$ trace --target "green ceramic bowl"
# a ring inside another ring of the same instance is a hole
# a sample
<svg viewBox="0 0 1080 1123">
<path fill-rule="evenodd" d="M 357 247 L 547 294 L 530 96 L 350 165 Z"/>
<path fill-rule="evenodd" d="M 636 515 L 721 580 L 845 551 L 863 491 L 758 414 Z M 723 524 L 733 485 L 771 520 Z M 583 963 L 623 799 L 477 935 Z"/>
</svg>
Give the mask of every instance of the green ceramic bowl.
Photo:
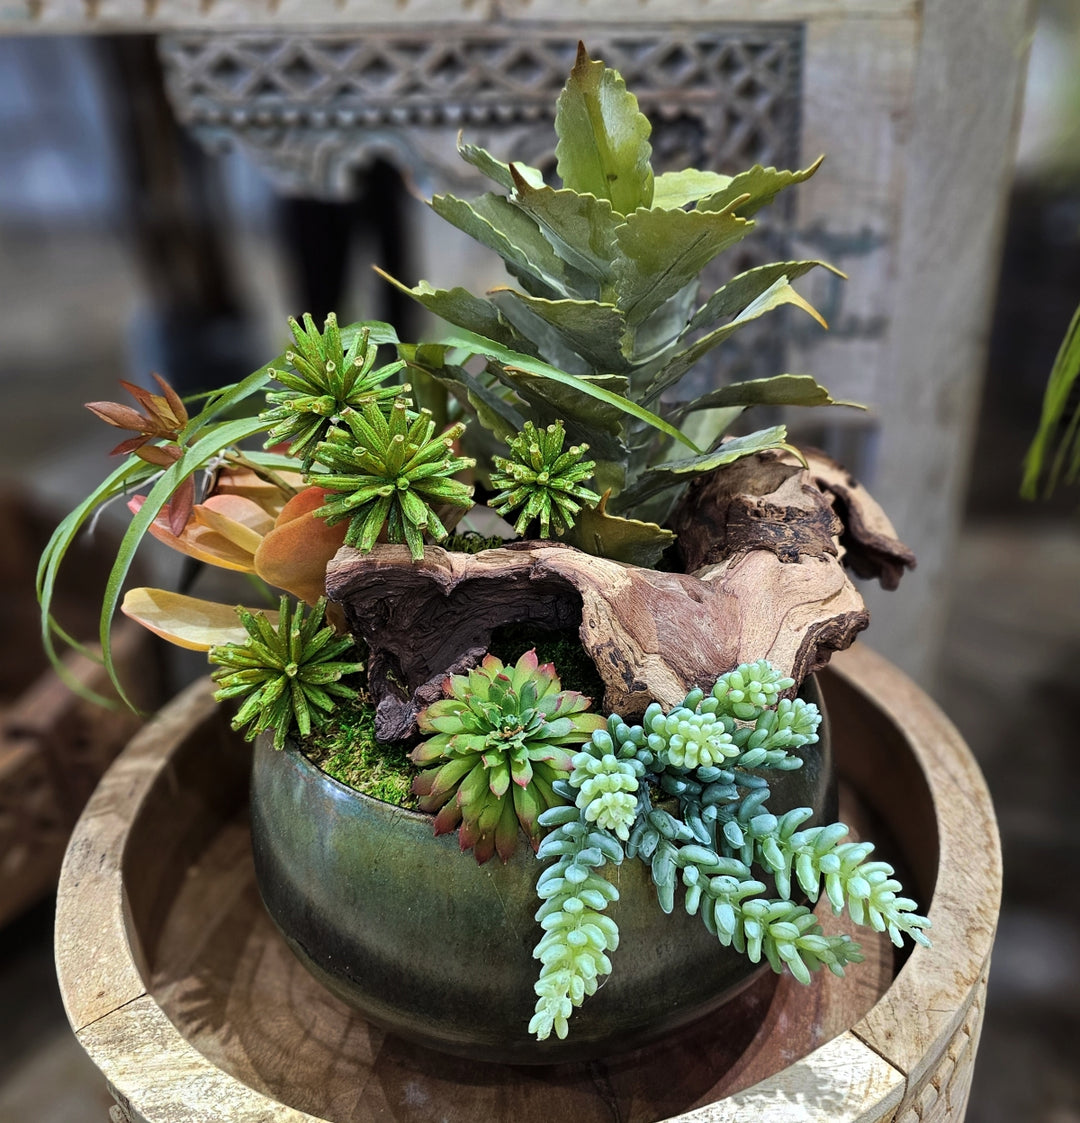
<svg viewBox="0 0 1080 1123">
<path fill-rule="evenodd" d="M 538 1042 L 528 1034 L 538 965 L 531 952 L 539 937 L 535 885 L 541 866 L 526 845 L 505 865 L 495 858 L 482 866 L 460 851 L 456 835 L 433 836 L 431 816 L 400 809 L 353 791 L 324 774 L 293 747 L 276 752 L 265 735 L 257 741 L 253 765 L 251 819 L 257 880 L 265 905 L 290 947 L 315 977 L 365 1017 L 389 1031 L 432 1048 L 475 1059 L 517 1064 L 579 1061 L 635 1047 L 709 1014 L 735 995 L 762 970 L 709 935 L 699 918 L 685 915 L 678 897 L 674 914 L 662 914 L 645 865 L 629 860 L 609 871 L 621 895 L 609 908 L 621 931 L 610 977 L 572 1016 L 568 1040 Z M 806 751 L 803 769 L 776 775 L 770 809 L 778 813 L 796 806 L 813 806 L 818 819 L 835 817 L 835 795 L 826 722 L 820 742 Z M 802 694 L 821 704 L 816 682 L 808 682 Z"/>
</svg>

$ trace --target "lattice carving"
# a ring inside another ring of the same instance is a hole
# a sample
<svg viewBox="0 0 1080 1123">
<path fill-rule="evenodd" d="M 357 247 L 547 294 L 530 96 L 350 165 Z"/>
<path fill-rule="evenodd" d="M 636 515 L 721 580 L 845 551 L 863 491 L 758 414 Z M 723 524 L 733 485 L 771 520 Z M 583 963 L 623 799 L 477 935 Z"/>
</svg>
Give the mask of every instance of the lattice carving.
<svg viewBox="0 0 1080 1123">
<path fill-rule="evenodd" d="M 966 1112 L 985 1007 L 987 977 L 985 973 L 976 986 L 972 1001 L 961 1024 L 949 1042 L 938 1064 L 926 1074 L 916 1086 L 909 1089 L 896 1115 L 895 1123 L 962 1123 Z"/>
<path fill-rule="evenodd" d="M 469 182 L 471 171 L 454 152 L 457 130 L 465 128 L 471 139 L 518 159 L 543 166 L 553 164 L 551 123 L 555 98 L 572 64 L 577 42 L 573 35 L 495 26 L 483 31 L 370 31 L 359 37 L 340 34 L 176 34 L 160 39 L 168 91 L 179 116 L 207 146 L 241 143 L 284 192 L 336 198 L 350 195 L 357 172 L 378 155 L 388 157 L 430 191 Z M 757 162 L 780 165 L 796 160 L 802 31 L 797 25 L 698 25 L 682 32 L 653 27 L 590 33 L 589 49 L 622 72 L 653 121 L 657 165 L 737 168 Z"/>
</svg>

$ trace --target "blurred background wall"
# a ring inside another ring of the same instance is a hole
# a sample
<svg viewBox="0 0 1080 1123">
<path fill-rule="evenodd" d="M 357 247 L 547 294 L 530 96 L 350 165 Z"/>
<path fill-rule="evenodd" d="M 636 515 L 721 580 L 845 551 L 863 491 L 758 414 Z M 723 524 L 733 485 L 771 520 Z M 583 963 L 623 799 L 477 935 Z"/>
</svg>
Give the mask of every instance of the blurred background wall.
<svg viewBox="0 0 1080 1123">
<path fill-rule="evenodd" d="M 402 199 L 397 171 L 377 163 L 354 202 L 287 202 L 239 151 L 209 156 L 177 126 L 163 97 L 157 56 L 151 39 L 0 38 L 0 485 L 49 510 L 64 510 L 104 473 L 111 435 L 80 408 L 84 401 L 118 397 L 116 379 L 144 380 L 155 369 L 190 389 L 243 375 L 280 349 L 285 315 L 299 311 L 408 320 L 412 314 L 371 279 L 371 262 L 411 279 L 422 270 L 403 256 L 402 229 L 437 231 L 419 202 L 408 198 L 388 213 L 389 199 Z M 953 560 L 943 659 L 926 684 L 964 733 L 989 778 L 1001 822 L 1006 862 L 1005 903 L 991 980 L 989 1006 L 969 1116 L 971 1123 L 1080 1122 L 1080 904 L 1073 895 L 1080 871 L 1080 768 L 1073 715 L 1080 693 L 1080 535 L 1075 490 L 1034 506 L 1017 499 L 1020 461 L 1037 421 L 1041 392 L 1058 343 L 1080 298 L 1080 10 L 1073 0 L 1043 0 L 1031 49 L 1024 114 L 964 519 Z M 78 1120 L 99 1117 L 100 1089 L 66 1030 L 51 979 L 48 901 L 0 932 L 0 1119 Z M 476 253 L 458 244 L 444 252 Z"/>
</svg>

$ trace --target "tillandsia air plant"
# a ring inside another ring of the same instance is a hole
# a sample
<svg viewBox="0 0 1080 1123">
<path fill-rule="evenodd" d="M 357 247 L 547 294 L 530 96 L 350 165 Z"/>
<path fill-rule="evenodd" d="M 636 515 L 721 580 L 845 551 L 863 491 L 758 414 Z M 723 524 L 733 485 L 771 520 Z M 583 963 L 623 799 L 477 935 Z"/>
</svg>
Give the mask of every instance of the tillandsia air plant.
<svg viewBox="0 0 1080 1123">
<path fill-rule="evenodd" d="M 78 646 L 50 613 L 57 578 L 70 545 L 104 506 L 123 499 L 133 513 L 106 588 L 101 615 L 101 659 L 116 682 L 108 635 L 116 608 L 176 644 L 208 653 L 220 700 L 235 703 L 234 729 L 271 734 L 276 749 L 315 732 L 339 704 L 371 704 L 375 664 L 344 630 L 348 607 L 325 602 L 327 565 L 342 547 L 362 555 L 388 547 L 412 574 L 447 558 L 432 546 L 484 552 L 494 570 L 532 551 L 605 563 L 628 581 L 643 570 L 677 569 L 673 512 L 691 490 L 747 457 L 786 453 L 785 473 L 802 459 L 780 424 L 732 438 L 727 428 L 752 405 L 840 405 L 809 375 L 780 374 L 679 398 L 682 377 L 743 325 L 787 304 L 818 316 L 791 284 L 823 261 L 784 261 L 739 273 L 711 293 L 699 293 L 702 269 L 752 231 L 757 210 L 816 171 L 755 167 L 735 177 L 698 169 L 653 173 L 649 124 L 619 74 L 581 49 L 556 111 L 558 186 L 547 185 L 539 171 L 461 143 L 460 154 L 498 188 L 469 203 L 446 194 L 431 200 L 435 212 L 501 255 L 515 283 L 484 296 L 422 284 L 405 290 L 453 326 L 434 343 L 406 344 L 388 324 L 289 321 L 294 346 L 240 382 L 185 403 L 158 377 L 159 395 L 125 383 L 141 409 L 101 401 L 88 407 L 106 422 L 135 434 L 113 450 L 123 461 L 57 528 L 42 557 L 38 579 L 44 644 L 63 675 L 55 640 Z M 682 678 L 700 684 L 676 705 L 599 715 L 583 692 L 564 688 L 556 668 L 528 651 L 511 664 L 472 642 L 423 702 L 410 712 L 412 788 L 438 833 L 454 832 L 477 862 L 510 858 L 523 834 L 546 867 L 538 878 L 540 973 L 532 1034 L 565 1037 L 572 1012 L 610 973 L 619 930 L 607 907 L 619 898 L 612 869 L 629 856 L 647 863 L 662 911 L 685 907 L 724 945 L 806 982 L 821 965 L 837 973 L 860 956 L 848 937 L 826 936 L 795 890 L 815 901 L 823 885 L 831 907 L 882 932 L 924 943 L 927 923 L 867 842 L 847 842 L 843 825 L 807 826 L 808 808 L 771 814 L 769 774 L 802 767 L 801 751 L 817 739 L 818 710 L 792 695 L 796 682 L 763 660 Z M 161 588 L 122 589 L 136 550 L 147 533 L 196 561 L 247 575 L 268 605 L 236 607 Z M 494 542 L 471 525 L 474 489 L 491 511 L 513 518 Z M 705 603 L 690 574 L 666 572 L 636 585 L 682 591 L 688 603 Z M 834 535 L 831 508 L 819 492 L 818 525 Z M 724 649 L 708 633 L 708 660 Z M 515 535 L 527 541 L 487 553 Z M 357 640 L 370 638 L 353 615 Z"/>
</svg>

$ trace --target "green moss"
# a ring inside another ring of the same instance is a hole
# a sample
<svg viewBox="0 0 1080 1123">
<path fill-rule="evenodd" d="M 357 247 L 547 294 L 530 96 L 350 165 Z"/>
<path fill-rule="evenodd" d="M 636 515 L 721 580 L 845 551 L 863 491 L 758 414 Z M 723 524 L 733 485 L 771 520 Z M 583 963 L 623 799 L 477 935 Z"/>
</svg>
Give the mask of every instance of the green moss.
<svg viewBox="0 0 1080 1123">
<path fill-rule="evenodd" d="M 489 650 L 506 664 L 513 664 L 525 652 L 535 647 L 540 663 L 553 663 L 563 688 L 581 692 L 593 701 L 593 710 L 601 713 L 604 685 L 592 660 L 583 647 L 575 629 L 543 631 L 530 624 L 513 624 L 494 630 Z"/>
<path fill-rule="evenodd" d="M 352 702 L 338 705 L 333 714 L 318 731 L 301 742 L 301 750 L 316 766 L 336 780 L 357 791 L 388 803 L 408 809 L 417 809 L 417 799 L 411 793 L 411 783 L 419 770 L 406 758 L 407 746 L 402 743 L 382 743 L 376 739 L 374 727 L 375 710 L 369 699 L 358 699 Z"/>
<path fill-rule="evenodd" d="M 506 540 L 498 536 L 485 537 L 474 531 L 452 534 L 440 544 L 446 551 L 476 554 L 488 549 L 500 548 L 506 545 Z"/>
</svg>

